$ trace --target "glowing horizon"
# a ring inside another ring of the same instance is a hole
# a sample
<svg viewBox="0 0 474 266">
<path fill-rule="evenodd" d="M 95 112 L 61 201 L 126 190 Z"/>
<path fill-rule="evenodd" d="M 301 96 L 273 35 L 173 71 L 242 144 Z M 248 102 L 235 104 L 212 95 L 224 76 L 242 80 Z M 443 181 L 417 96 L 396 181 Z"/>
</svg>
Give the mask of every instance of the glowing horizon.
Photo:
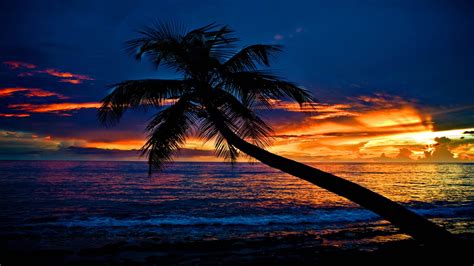
<svg viewBox="0 0 474 266">
<path fill-rule="evenodd" d="M 259 110 L 274 129 L 273 142 L 268 148 L 271 152 L 297 160 L 308 162 L 474 162 L 474 127 L 455 128 L 440 130 L 435 129 L 436 122 L 433 117 L 444 112 L 430 110 L 421 106 L 414 100 L 407 100 L 400 96 L 376 92 L 370 95 L 363 94 L 349 97 L 339 102 L 319 102 L 300 106 L 296 103 L 279 100 L 273 100 L 274 111 Z M 118 128 L 102 128 L 96 120 L 96 125 L 82 133 L 80 130 L 66 133 L 59 131 L 46 134 L 34 131 L 16 131 L 0 129 L 0 143 L 15 153 L 25 150 L 26 158 L 61 158 L 80 159 L 109 159 L 108 154 L 113 153 L 112 160 L 140 160 L 138 151 L 144 143 L 146 135 L 142 132 L 147 122 L 142 120 L 132 128 L 128 128 L 126 124 Z M 0 112 L 0 118 L 26 122 L 37 117 L 76 117 L 85 111 L 95 120 L 95 112 L 101 105 L 99 101 L 77 101 L 72 97 L 53 91 L 35 87 L 12 86 L 0 88 L 0 98 L 10 101 L 4 112 Z M 75 85 L 95 79 L 86 75 L 67 72 L 51 68 L 38 69 L 36 64 L 18 61 L 3 62 L 13 74 L 26 68 L 29 72 L 21 72 L 17 77 L 28 78 L 37 74 L 47 74 L 53 77 L 62 78 L 54 82 Z M 205 143 L 197 137 L 190 136 L 174 160 L 181 161 L 222 161 L 214 156 L 212 141 Z M 174 103 L 176 99 L 164 100 L 165 107 Z M 470 110 L 473 106 L 463 106 L 454 110 Z M 31 100 L 18 102 L 14 100 L 23 96 Z M 285 116 L 275 116 L 275 112 L 285 113 Z M 244 156 L 238 161 L 249 161 Z M 69 124 L 74 127 L 81 126 L 77 124 Z M 5 155 L 1 158 L 11 158 Z M 47 99 L 41 101 L 35 99 Z"/>
</svg>

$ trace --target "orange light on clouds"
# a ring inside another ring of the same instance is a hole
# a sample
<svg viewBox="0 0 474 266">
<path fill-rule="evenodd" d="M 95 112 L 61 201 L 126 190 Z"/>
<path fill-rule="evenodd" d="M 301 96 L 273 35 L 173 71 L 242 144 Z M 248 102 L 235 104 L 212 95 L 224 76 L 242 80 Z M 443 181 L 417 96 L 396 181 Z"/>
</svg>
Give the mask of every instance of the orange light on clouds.
<svg viewBox="0 0 474 266">
<path fill-rule="evenodd" d="M 44 70 L 40 70 L 36 72 L 39 73 L 45 73 L 52 76 L 69 79 L 84 80 L 94 80 L 94 79 L 86 75 L 70 73 L 71 72 L 64 72 L 54 69 L 46 69 Z"/>
<path fill-rule="evenodd" d="M 0 117 L 17 117 L 19 118 L 28 117 L 31 115 L 29 114 L 20 113 L 18 114 L 4 113 L 0 113 Z"/>
<path fill-rule="evenodd" d="M 409 141 L 391 137 L 402 134 L 425 132 L 433 132 L 430 114 L 425 114 L 409 103 L 405 101 L 398 106 L 381 97 L 365 97 L 358 99 L 364 103 L 344 104 L 327 104 L 311 106 L 311 110 L 317 110 L 315 113 L 300 109 L 298 105 L 278 104 L 280 108 L 294 112 L 305 112 L 309 115 L 298 121 L 292 121 L 291 123 L 274 125 L 276 134 L 275 142 L 270 149 L 277 153 L 305 161 L 334 160 L 354 160 L 380 156 L 384 152 L 391 154 L 398 153 L 400 145 L 423 145 L 418 142 Z"/>
<path fill-rule="evenodd" d="M 280 100 L 270 100 L 269 102 L 272 104 L 274 109 L 281 109 L 286 111 L 295 112 L 319 113 L 333 113 L 337 114 L 340 113 L 344 113 L 340 116 L 354 116 L 358 114 L 348 111 L 353 107 L 349 104 L 340 104 L 318 103 L 305 103 L 301 105 L 295 102 L 292 102 Z M 334 118 L 339 115 L 335 115 Z"/>
<path fill-rule="evenodd" d="M 146 140 L 143 138 L 137 138 L 135 139 L 129 139 L 109 141 L 88 141 L 83 144 L 84 147 L 91 148 L 112 149 L 125 150 L 140 149 L 144 144 Z M 213 146 L 212 143 L 205 143 L 200 139 L 191 137 L 186 140 L 186 144 L 182 147 L 189 149 L 204 150 L 213 150 Z"/>
<path fill-rule="evenodd" d="M 355 119 L 359 122 L 369 127 L 381 127 L 400 126 L 419 125 L 425 120 L 421 114 L 417 110 L 412 107 L 406 106 L 396 109 L 391 109 L 371 111 L 366 112 Z"/>
<path fill-rule="evenodd" d="M 55 96 L 61 99 L 65 99 L 68 98 L 61 94 L 41 89 L 37 88 L 28 88 L 18 87 L 14 87 L 12 88 L 0 88 L 0 98 L 3 97 L 9 97 L 16 93 L 21 92 L 26 96 L 29 97 L 48 97 Z"/>
<path fill-rule="evenodd" d="M 91 77 L 86 75 L 67 72 L 52 68 L 48 68 L 40 70 L 34 70 L 26 72 L 19 73 L 17 77 L 28 77 L 32 76 L 36 74 L 45 74 L 56 77 L 63 78 L 58 81 L 60 82 L 74 84 L 80 84 L 84 81 L 89 80 L 96 80 Z M 34 69 L 38 67 L 34 64 L 18 61 L 5 61 L 2 63 L 12 70 L 21 69 L 23 68 L 28 69 Z"/>
<path fill-rule="evenodd" d="M 463 136 L 463 132 L 473 130 L 469 128 L 464 129 L 460 129 L 440 131 L 434 131 L 426 130 L 428 131 L 410 132 L 397 134 L 376 138 L 370 142 L 367 146 L 372 146 L 391 145 L 398 144 L 402 143 L 406 145 L 431 145 L 436 144 L 435 138 L 447 137 L 448 138 L 459 138 Z"/>
<path fill-rule="evenodd" d="M 81 84 L 82 82 L 82 80 L 78 79 L 62 79 L 58 81 L 60 82 L 74 84 Z"/>
<path fill-rule="evenodd" d="M 17 92 L 27 91 L 30 89 L 28 88 L 3 88 L 1 89 L 0 90 L 0 97 L 8 97 L 12 95 Z"/>
<path fill-rule="evenodd" d="M 68 98 L 60 94 L 44 90 L 40 89 L 30 89 L 25 95 L 25 96 L 30 97 L 45 97 L 56 96 L 59 98 L 63 99 Z"/>
<path fill-rule="evenodd" d="M 98 108 L 102 105 L 97 102 L 87 102 L 83 103 L 62 103 L 40 104 L 14 104 L 8 105 L 8 108 L 30 112 L 37 113 L 50 113 L 68 111 L 84 109 Z"/>
<path fill-rule="evenodd" d="M 101 142 L 87 141 L 84 145 L 84 147 L 91 148 L 109 149 L 126 150 L 140 149 L 143 145 L 145 141 L 144 139 L 132 139 L 128 140 L 121 140 L 109 142 Z"/>
<path fill-rule="evenodd" d="M 18 61 L 6 61 L 2 63 L 8 66 L 7 67 L 13 70 L 14 69 L 25 68 L 29 69 L 33 69 L 37 67 L 36 65 L 29 63 Z"/>
</svg>

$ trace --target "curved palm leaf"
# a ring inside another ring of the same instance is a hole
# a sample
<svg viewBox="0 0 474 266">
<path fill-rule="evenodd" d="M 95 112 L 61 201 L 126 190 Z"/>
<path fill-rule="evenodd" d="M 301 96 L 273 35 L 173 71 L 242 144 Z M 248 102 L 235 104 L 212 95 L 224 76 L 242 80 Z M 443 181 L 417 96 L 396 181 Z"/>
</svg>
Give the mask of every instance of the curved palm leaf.
<svg viewBox="0 0 474 266">
<path fill-rule="evenodd" d="M 223 70 L 232 72 L 249 71 L 255 71 L 259 65 L 269 66 L 270 64 L 269 58 L 277 53 L 282 51 L 282 46 L 278 45 L 264 45 L 259 44 L 255 45 L 251 45 L 242 49 L 223 64 Z"/>
<path fill-rule="evenodd" d="M 209 52 L 208 56 L 216 58 L 226 58 L 234 53 L 234 44 L 239 40 L 231 35 L 234 31 L 225 25 L 223 26 L 213 23 L 206 26 L 199 28 L 188 33 L 183 39 L 194 47 L 198 47 L 205 48 Z"/>
<path fill-rule="evenodd" d="M 175 98 L 180 97 L 183 93 L 192 89 L 193 87 L 192 80 L 175 80 L 153 79 L 148 79 L 144 80 L 132 80 L 126 81 L 113 85 L 113 91 L 102 100 L 102 105 L 98 111 L 98 117 L 100 122 L 106 125 L 113 124 L 119 121 L 123 114 L 128 108 L 132 108 L 152 106 L 158 107 L 163 105 L 165 99 Z"/>
<path fill-rule="evenodd" d="M 169 161 L 175 151 L 179 150 L 184 143 L 188 134 L 188 132 L 196 120 L 196 118 L 193 105 L 189 97 L 183 95 L 176 103 L 165 109 L 157 113 L 155 117 L 151 121 L 146 128 L 149 133 L 147 140 L 141 149 L 143 155 L 147 155 L 149 166 L 149 173 L 151 174 L 152 168 L 160 170 L 164 162 Z"/>
<path fill-rule="evenodd" d="M 212 58 L 216 59 L 227 58 L 234 52 L 233 45 L 238 39 L 230 36 L 233 31 L 226 26 L 221 26 L 214 23 L 194 30 L 184 34 L 174 30 L 175 26 L 165 23 L 159 23 L 151 27 L 146 27 L 138 32 L 144 37 L 131 40 L 126 43 L 126 50 L 133 55 L 138 61 L 146 54 L 150 56 L 157 69 L 161 63 L 172 69 L 189 74 L 200 68 L 203 72 L 206 68 L 202 65 L 207 61 L 213 61 Z"/>
<path fill-rule="evenodd" d="M 250 104 L 256 100 L 258 100 L 268 108 L 272 108 L 273 103 L 272 100 L 281 99 L 286 97 L 297 102 L 301 106 L 306 103 L 310 103 L 315 101 L 310 92 L 297 86 L 293 83 L 284 80 L 266 71 L 241 71 L 243 72 L 227 73 L 223 78 L 223 82 L 222 87 L 231 93 L 239 97 L 242 102 Z"/>
<path fill-rule="evenodd" d="M 260 147 L 264 147 L 269 145 L 271 141 L 272 129 L 256 114 L 250 109 L 244 105 L 236 98 L 231 94 L 223 90 L 215 90 L 211 110 L 208 108 L 207 113 L 219 111 L 219 116 L 226 127 L 237 133 L 240 136 L 246 139 L 250 139 L 251 142 Z M 227 140 L 221 133 L 214 120 L 210 119 L 206 114 L 202 119 L 198 132 L 199 137 L 203 138 L 205 142 L 214 140 L 216 155 L 232 162 L 236 161 L 240 154 L 238 149 L 230 143 Z"/>
<path fill-rule="evenodd" d="M 236 130 L 237 134 L 245 139 L 249 138 L 252 143 L 260 147 L 265 147 L 270 145 L 272 134 L 273 136 L 273 131 L 270 126 L 265 123 L 260 117 L 231 94 L 223 90 L 217 90 L 214 102 L 218 107 L 219 111 L 225 115 Z"/>
<path fill-rule="evenodd" d="M 180 43 L 185 35 L 184 27 L 183 27 L 176 23 L 155 22 L 152 26 L 146 26 L 137 31 L 143 37 L 130 40 L 125 43 L 125 48 L 127 52 L 135 56 L 135 59 L 140 60 L 144 54 L 156 52 L 156 48 L 160 48 L 160 44 Z"/>
<path fill-rule="evenodd" d="M 205 143 L 211 140 L 214 140 L 215 151 L 217 156 L 229 161 L 233 163 L 236 161 L 239 155 L 239 151 L 230 143 L 226 139 L 221 133 L 219 129 L 215 124 L 213 120 L 206 116 L 207 117 L 202 118 L 200 125 L 198 129 L 198 136 L 204 139 Z M 237 130 L 236 126 L 222 113 L 223 123 L 229 128 L 235 131 Z"/>
</svg>

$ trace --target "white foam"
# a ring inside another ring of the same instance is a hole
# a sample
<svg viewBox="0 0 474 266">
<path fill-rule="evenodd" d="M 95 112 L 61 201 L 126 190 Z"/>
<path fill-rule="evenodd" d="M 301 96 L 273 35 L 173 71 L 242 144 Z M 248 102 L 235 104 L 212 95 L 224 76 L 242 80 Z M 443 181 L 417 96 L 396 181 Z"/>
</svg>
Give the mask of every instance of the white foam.
<svg viewBox="0 0 474 266">
<path fill-rule="evenodd" d="M 134 218 L 128 219 L 120 219 L 109 217 L 93 217 L 83 220 L 64 220 L 45 224 L 52 225 L 60 225 L 70 227 L 113 227 L 148 226 L 204 226 L 208 225 L 223 226 L 235 225 L 254 226 L 258 226 L 274 224 L 298 224 L 311 223 L 315 224 L 353 222 L 372 220 L 377 219 L 378 216 L 366 210 L 358 209 L 352 209 L 348 210 L 319 210 L 310 214 L 294 215 L 274 215 L 252 216 L 207 217 L 189 216 L 180 215 L 162 216 L 151 217 L 147 219 L 138 219 Z"/>
</svg>

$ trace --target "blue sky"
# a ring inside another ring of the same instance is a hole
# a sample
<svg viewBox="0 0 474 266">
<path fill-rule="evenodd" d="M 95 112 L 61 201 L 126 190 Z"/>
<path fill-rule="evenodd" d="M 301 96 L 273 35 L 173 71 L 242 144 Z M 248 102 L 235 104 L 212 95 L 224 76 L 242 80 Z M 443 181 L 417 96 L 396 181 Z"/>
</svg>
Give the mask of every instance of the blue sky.
<svg viewBox="0 0 474 266">
<path fill-rule="evenodd" d="M 276 72 L 312 91 L 321 102 L 332 104 L 350 102 L 350 98 L 380 94 L 400 97 L 414 106 L 422 113 L 429 113 L 435 131 L 474 127 L 473 111 L 474 81 L 474 20 L 472 16 L 474 5 L 469 1 L 187 1 L 1 1 L 0 62 L 16 61 L 34 64 L 38 70 L 34 76 L 18 77 L 25 69 L 13 69 L 4 63 L 0 68 L 0 88 L 38 88 L 67 96 L 69 102 L 98 102 L 107 92 L 106 85 L 123 80 L 155 77 L 174 78 L 175 74 L 165 70 L 156 71 L 149 63 L 137 63 L 122 50 L 124 41 L 137 36 L 134 30 L 155 20 L 179 22 L 190 29 L 214 22 L 228 25 L 234 29 L 242 45 L 257 43 L 272 43 L 284 45 L 284 52 L 276 60 L 273 68 Z M 95 109 L 81 109 L 68 116 L 41 113 L 25 117 L 0 117 L 0 130 L 29 133 L 60 138 L 74 138 L 101 130 L 95 119 Z M 0 98 L 0 113 L 12 113 L 10 105 L 24 102 L 42 104 L 61 101 L 55 97 L 27 98 L 16 93 L 10 97 Z M 129 128 L 142 128 L 147 117 L 142 114 L 129 114 L 125 125 L 119 125 L 115 130 L 123 137 L 135 136 L 132 132 L 127 133 Z M 45 73 L 46 68 L 91 77 L 77 85 L 59 81 L 57 77 Z M 267 115 L 271 121 L 285 123 L 279 112 Z"/>
</svg>

